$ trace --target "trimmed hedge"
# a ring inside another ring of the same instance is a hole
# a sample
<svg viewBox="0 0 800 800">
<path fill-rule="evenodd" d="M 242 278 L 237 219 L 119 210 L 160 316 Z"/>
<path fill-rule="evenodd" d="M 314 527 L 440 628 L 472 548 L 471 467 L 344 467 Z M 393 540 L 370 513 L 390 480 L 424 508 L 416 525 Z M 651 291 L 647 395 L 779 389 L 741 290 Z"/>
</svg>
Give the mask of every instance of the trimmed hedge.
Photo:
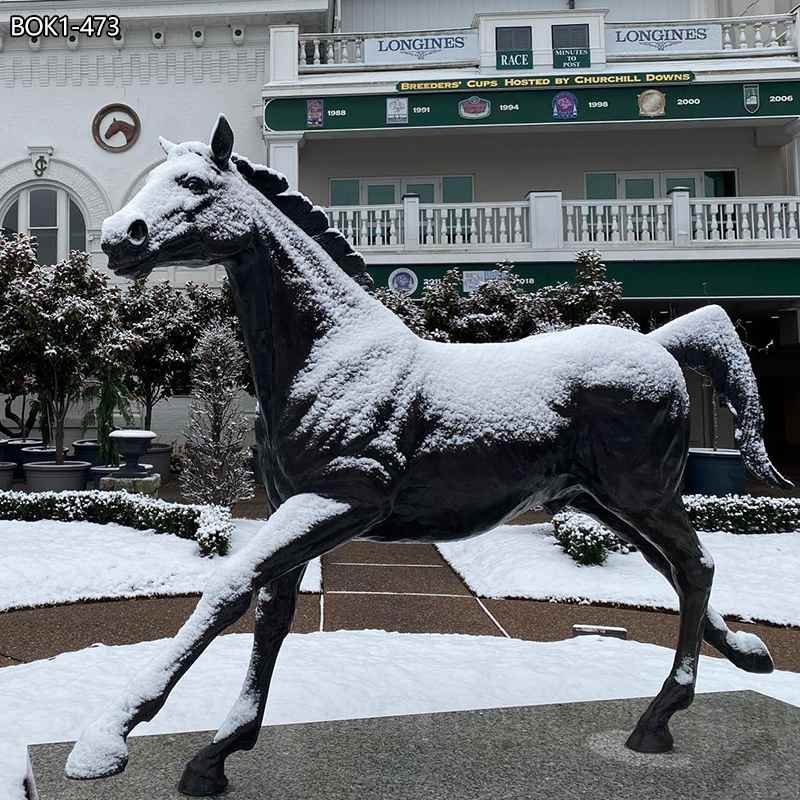
<svg viewBox="0 0 800 800">
<path fill-rule="evenodd" d="M 762 534 L 800 531 L 800 498 L 779 498 L 742 495 L 713 496 L 709 495 L 686 495 L 683 500 L 690 521 L 695 530 L 706 531 L 721 531 L 736 534 Z M 589 516 L 575 511 L 565 510 L 553 517 L 554 536 L 564 551 L 581 565 L 599 565 L 605 563 L 609 551 L 630 552 L 636 549 L 619 539 L 612 531 Z"/>
<path fill-rule="evenodd" d="M 233 527 L 228 509 L 219 506 L 178 504 L 121 491 L 106 492 L 93 490 L 89 491 L 41 492 L 29 493 L 10 491 L 0 491 L 0 519 L 31 521 L 47 519 L 62 521 L 82 521 L 101 524 L 114 523 L 141 530 L 153 530 L 157 533 L 168 533 L 196 541 L 203 556 L 224 555 L 228 552 Z"/>
<path fill-rule="evenodd" d="M 800 498 L 782 498 L 742 495 L 711 496 L 703 495 L 688 495 L 683 497 L 683 501 L 693 527 L 697 530 L 710 531 L 723 531 L 738 534 L 778 533 L 800 531 Z"/>
<path fill-rule="evenodd" d="M 564 551 L 581 565 L 600 565 L 605 563 L 609 551 L 627 553 L 636 549 L 632 546 L 623 542 L 606 527 L 588 515 L 572 511 L 562 511 L 553 517 L 554 536 Z"/>
</svg>

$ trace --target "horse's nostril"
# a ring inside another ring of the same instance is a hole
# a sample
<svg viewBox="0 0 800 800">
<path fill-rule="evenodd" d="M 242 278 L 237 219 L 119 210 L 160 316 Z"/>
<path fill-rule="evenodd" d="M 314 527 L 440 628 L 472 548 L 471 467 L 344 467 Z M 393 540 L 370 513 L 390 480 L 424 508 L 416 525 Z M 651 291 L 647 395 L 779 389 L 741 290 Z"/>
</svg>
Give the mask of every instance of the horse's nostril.
<svg viewBox="0 0 800 800">
<path fill-rule="evenodd" d="M 127 234 L 129 241 L 134 245 L 138 246 L 144 243 L 148 236 L 148 229 L 146 223 L 142 220 L 136 220 L 129 226 Z"/>
</svg>

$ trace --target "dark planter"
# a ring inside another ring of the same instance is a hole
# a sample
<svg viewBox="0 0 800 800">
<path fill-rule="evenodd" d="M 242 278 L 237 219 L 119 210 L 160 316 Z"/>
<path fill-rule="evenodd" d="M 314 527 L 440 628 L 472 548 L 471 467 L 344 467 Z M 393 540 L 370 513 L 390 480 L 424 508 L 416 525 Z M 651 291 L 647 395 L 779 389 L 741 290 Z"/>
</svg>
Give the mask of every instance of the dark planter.
<svg viewBox="0 0 800 800">
<path fill-rule="evenodd" d="M 38 445 L 36 446 L 22 448 L 20 452 L 20 457 L 23 470 L 25 465 L 29 463 L 41 461 L 56 461 L 56 451 L 55 447 Z M 65 459 L 68 452 L 68 448 L 64 448 Z"/>
<path fill-rule="evenodd" d="M 14 476 L 17 466 L 16 462 L 8 462 L 0 461 L 0 491 L 10 490 L 13 484 Z"/>
<path fill-rule="evenodd" d="M 98 465 L 100 456 L 99 453 L 99 442 L 95 439 L 88 439 L 84 440 L 75 440 L 72 445 L 75 458 L 82 461 L 87 461 L 94 465 Z"/>
<path fill-rule="evenodd" d="M 745 493 L 747 475 L 740 451 L 729 449 L 690 448 L 684 478 L 684 491 L 688 494 L 722 495 Z"/>
<path fill-rule="evenodd" d="M 139 458 L 146 454 L 153 439 L 156 438 L 156 434 L 150 431 L 134 429 L 121 429 L 111 432 L 110 437 L 123 461 L 117 474 L 118 477 L 142 477 L 152 473 L 146 466 L 139 463 Z"/>
<path fill-rule="evenodd" d="M 171 465 L 172 445 L 164 443 L 152 443 L 149 447 L 144 455 L 145 460 L 152 465 L 154 473 L 158 473 L 161 477 L 163 483 L 169 479 L 171 471 Z"/>
<path fill-rule="evenodd" d="M 91 465 L 87 462 L 72 461 L 59 465 L 54 462 L 41 461 L 24 464 L 24 470 L 29 491 L 53 491 L 84 490 L 86 481 L 87 473 Z"/>
<path fill-rule="evenodd" d="M 16 439 L 5 440 L 3 461 L 12 461 L 17 464 L 17 468 L 15 472 L 15 479 L 24 479 L 24 474 L 22 464 L 21 449 L 34 446 L 40 446 L 44 443 L 42 439 L 22 438 Z"/>
</svg>

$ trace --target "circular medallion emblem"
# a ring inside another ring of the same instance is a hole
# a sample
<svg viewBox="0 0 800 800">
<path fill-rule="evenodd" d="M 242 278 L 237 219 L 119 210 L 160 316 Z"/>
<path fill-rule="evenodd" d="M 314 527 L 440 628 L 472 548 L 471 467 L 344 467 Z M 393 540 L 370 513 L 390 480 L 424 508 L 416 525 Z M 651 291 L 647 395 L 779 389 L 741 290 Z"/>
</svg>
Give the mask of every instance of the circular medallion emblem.
<svg viewBox="0 0 800 800">
<path fill-rule="evenodd" d="M 95 142 L 102 148 L 110 152 L 123 152 L 131 148 L 138 139 L 141 126 L 139 118 L 135 111 L 128 106 L 120 103 L 114 103 L 101 108 L 94 117 L 92 125 L 92 132 Z"/>
<path fill-rule="evenodd" d="M 417 290 L 419 283 L 418 277 L 414 271 L 404 267 L 395 269 L 389 276 L 388 281 L 389 288 L 402 293 L 410 295 Z"/>
</svg>

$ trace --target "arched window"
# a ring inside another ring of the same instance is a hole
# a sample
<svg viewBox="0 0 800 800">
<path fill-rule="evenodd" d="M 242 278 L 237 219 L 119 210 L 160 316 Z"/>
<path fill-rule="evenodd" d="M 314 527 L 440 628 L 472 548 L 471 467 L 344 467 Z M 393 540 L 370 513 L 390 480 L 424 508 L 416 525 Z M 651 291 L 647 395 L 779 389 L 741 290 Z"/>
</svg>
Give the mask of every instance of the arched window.
<svg viewBox="0 0 800 800">
<path fill-rule="evenodd" d="M 86 250 L 86 226 L 84 216 L 75 200 L 63 189 L 50 186 L 33 185 L 20 191 L 2 212 L 1 227 L 10 232 L 27 232 L 36 237 L 38 261 L 42 264 L 53 264 L 66 257 L 70 250 Z"/>
</svg>

